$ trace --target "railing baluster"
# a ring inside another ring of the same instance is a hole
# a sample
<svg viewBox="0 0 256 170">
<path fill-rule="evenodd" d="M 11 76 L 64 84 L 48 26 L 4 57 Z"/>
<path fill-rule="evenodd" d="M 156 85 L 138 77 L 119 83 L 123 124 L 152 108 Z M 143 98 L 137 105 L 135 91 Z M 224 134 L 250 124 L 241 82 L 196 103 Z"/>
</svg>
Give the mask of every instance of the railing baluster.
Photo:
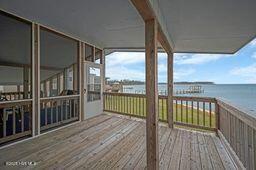
<svg viewBox="0 0 256 170">
<path fill-rule="evenodd" d="M 192 108 L 191 112 L 192 118 L 191 117 L 192 121 L 192 124 L 194 124 L 194 113 L 193 115 L 194 111 L 194 104 L 192 100 L 191 102 L 191 110 Z"/>
<path fill-rule="evenodd" d="M 21 132 L 24 132 L 24 106 L 21 106 Z"/>
<path fill-rule="evenodd" d="M 197 101 L 197 125 L 199 125 L 199 101 Z"/>
<path fill-rule="evenodd" d="M 16 134 L 16 116 L 15 107 L 12 107 L 12 114 L 13 112 L 12 117 L 13 122 L 12 123 L 13 127 L 12 125 L 13 131 L 12 133 L 13 135 Z"/>
<path fill-rule="evenodd" d="M 188 123 L 188 101 L 186 99 L 186 123 Z"/>
<path fill-rule="evenodd" d="M 178 121 L 178 102 L 179 101 L 175 100 L 176 112 L 176 121 Z"/>
<path fill-rule="evenodd" d="M 67 114 L 68 110 L 67 105 L 67 100 L 64 100 L 65 104 L 65 120 L 69 119 L 68 118 L 68 112 Z"/>
<path fill-rule="evenodd" d="M 56 108 L 56 123 L 58 123 L 59 122 L 58 117 L 59 114 L 58 101 L 56 101 L 55 110 Z"/>
<path fill-rule="evenodd" d="M 135 108 L 134 101 L 134 97 L 133 99 L 133 114 L 135 114 Z"/>
<path fill-rule="evenodd" d="M 130 97 L 126 96 L 126 104 L 125 102 L 126 106 L 126 112 L 128 115 L 128 102 L 129 98 Z"/>
<path fill-rule="evenodd" d="M 73 107 L 73 117 L 76 117 L 76 100 L 73 99 L 72 101 L 73 105 L 72 103 Z"/>
<path fill-rule="evenodd" d="M 6 114 L 6 109 L 3 109 L 3 137 L 7 136 L 6 135 L 6 130 L 7 130 L 6 126 L 6 122 L 7 116 L 6 118 L 7 114 L 6 116 L 7 112 Z"/>
<path fill-rule="evenodd" d="M 51 113 L 50 112 L 51 116 L 50 114 L 51 118 L 50 116 L 51 121 L 50 119 L 51 125 L 53 122 L 53 101 L 50 101 L 50 105 L 51 111 L 50 109 Z"/>
<path fill-rule="evenodd" d="M 181 106 L 180 104 L 181 108 L 181 122 L 183 122 L 183 100 L 181 100 Z"/>
<path fill-rule="evenodd" d="M 69 104 L 69 117 L 71 120 L 72 116 L 72 100 L 68 100 Z"/>
<path fill-rule="evenodd" d="M 210 127 L 212 127 L 212 109 L 211 102 L 209 102 L 209 115 L 210 113 L 209 118 L 210 120 L 209 124 L 210 122 Z"/>
<path fill-rule="evenodd" d="M 205 115 L 206 117 L 205 112 L 205 102 L 203 102 L 203 123 L 204 127 L 206 122 L 205 121 Z"/>
<path fill-rule="evenodd" d="M 60 115 L 61 119 L 61 123 L 63 121 L 64 117 L 64 111 L 63 107 L 64 105 L 64 101 L 62 99 L 60 102 L 61 106 L 60 109 L 61 107 L 61 113 Z"/>
<path fill-rule="evenodd" d="M 48 123 L 47 116 L 48 118 L 48 111 L 47 106 L 48 102 L 45 102 L 45 110 L 44 108 L 45 112 L 45 125 L 49 124 Z"/>
<path fill-rule="evenodd" d="M 160 99 L 162 100 L 162 120 L 164 120 L 164 99 Z"/>
</svg>

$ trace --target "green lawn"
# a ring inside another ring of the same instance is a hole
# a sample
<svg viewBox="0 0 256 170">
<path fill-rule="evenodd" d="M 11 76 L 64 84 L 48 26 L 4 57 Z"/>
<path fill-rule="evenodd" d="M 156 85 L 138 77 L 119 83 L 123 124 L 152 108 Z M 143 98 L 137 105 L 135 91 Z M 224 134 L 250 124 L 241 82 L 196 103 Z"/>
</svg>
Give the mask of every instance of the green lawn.
<svg viewBox="0 0 256 170">
<path fill-rule="evenodd" d="M 211 117 L 209 111 L 205 110 L 205 112 L 204 113 L 202 109 L 197 110 L 195 105 L 192 110 L 191 104 L 192 106 L 191 102 L 188 102 L 188 107 L 186 107 L 186 101 L 184 101 L 182 105 L 179 102 L 176 106 L 175 102 L 173 105 L 173 117 L 175 122 L 180 122 L 188 124 L 204 126 L 204 127 L 208 127 L 215 128 L 215 114 L 212 110 L 211 115 Z M 108 97 L 110 96 L 106 97 L 105 98 L 105 107 L 104 105 L 105 110 L 136 116 L 143 117 L 147 116 L 146 115 L 146 99 L 141 97 L 115 96 Z M 162 121 L 166 122 L 167 120 L 167 100 L 165 99 L 159 99 L 159 120 Z"/>
</svg>

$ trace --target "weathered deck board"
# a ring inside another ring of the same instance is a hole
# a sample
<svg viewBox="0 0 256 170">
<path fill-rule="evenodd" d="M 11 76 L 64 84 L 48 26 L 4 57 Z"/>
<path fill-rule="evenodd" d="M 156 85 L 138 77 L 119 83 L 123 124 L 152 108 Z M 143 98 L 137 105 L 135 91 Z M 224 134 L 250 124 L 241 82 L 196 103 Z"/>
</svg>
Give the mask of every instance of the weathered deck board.
<svg viewBox="0 0 256 170">
<path fill-rule="evenodd" d="M 0 169 L 6 169 L 5 164 L 6 161 L 35 161 L 39 164 L 35 166 L 13 166 L 14 169 L 26 168 L 31 169 L 92 169 L 144 169 L 146 166 L 146 145 L 145 122 L 139 121 L 121 117 L 105 115 L 99 116 L 41 136 L 0 150 Z M 179 129 L 171 129 L 164 126 L 159 126 L 159 145 L 160 169 L 236 169 L 234 162 L 227 151 L 223 146 L 219 138 L 212 134 Z"/>
</svg>

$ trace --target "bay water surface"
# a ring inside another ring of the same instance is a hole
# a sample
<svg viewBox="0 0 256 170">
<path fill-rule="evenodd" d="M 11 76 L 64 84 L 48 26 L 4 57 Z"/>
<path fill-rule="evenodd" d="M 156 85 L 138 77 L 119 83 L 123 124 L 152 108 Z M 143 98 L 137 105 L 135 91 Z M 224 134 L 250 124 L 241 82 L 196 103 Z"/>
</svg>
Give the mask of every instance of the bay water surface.
<svg viewBox="0 0 256 170">
<path fill-rule="evenodd" d="M 204 90 L 204 93 L 184 94 L 176 94 L 174 95 L 181 96 L 192 96 L 209 97 L 213 97 L 223 99 L 228 102 L 235 106 L 251 113 L 256 117 L 256 84 L 213 84 L 209 85 L 207 84 L 203 84 L 205 85 L 201 85 L 203 90 Z M 145 85 L 125 85 L 124 88 L 124 92 L 127 93 L 145 93 Z M 174 92 L 178 90 L 186 90 L 192 85 L 181 85 L 175 84 L 174 87 Z M 165 94 L 167 90 L 167 85 L 165 84 L 160 84 L 159 83 L 158 88 L 160 94 Z"/>
</svg>

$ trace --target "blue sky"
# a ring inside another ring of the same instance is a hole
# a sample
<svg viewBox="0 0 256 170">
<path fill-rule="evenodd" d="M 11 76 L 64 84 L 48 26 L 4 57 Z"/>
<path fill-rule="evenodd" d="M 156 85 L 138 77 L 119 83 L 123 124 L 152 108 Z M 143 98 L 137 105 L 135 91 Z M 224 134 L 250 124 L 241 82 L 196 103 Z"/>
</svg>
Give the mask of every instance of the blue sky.
<svg viewBox="0 0 256 170">
<path fill-rule="evenodd" d="M 212 81 L 219 84 L 239 84 L 256 83 L 256 38 L 233 55 L 221 54 L 194 54 L 182 53 L 174 54 L 174 81 Z M 138 80 L 145 81 L 145 54 L 141 52 L 116 52 L 106 56 L 106 76 L 112 79 L 117 80 L 125 79 Z M 166 82 L 167 78 L 167 55 L 164 53 L 158 53 L 158 78 L 159 82 Z"/>
</svg>

